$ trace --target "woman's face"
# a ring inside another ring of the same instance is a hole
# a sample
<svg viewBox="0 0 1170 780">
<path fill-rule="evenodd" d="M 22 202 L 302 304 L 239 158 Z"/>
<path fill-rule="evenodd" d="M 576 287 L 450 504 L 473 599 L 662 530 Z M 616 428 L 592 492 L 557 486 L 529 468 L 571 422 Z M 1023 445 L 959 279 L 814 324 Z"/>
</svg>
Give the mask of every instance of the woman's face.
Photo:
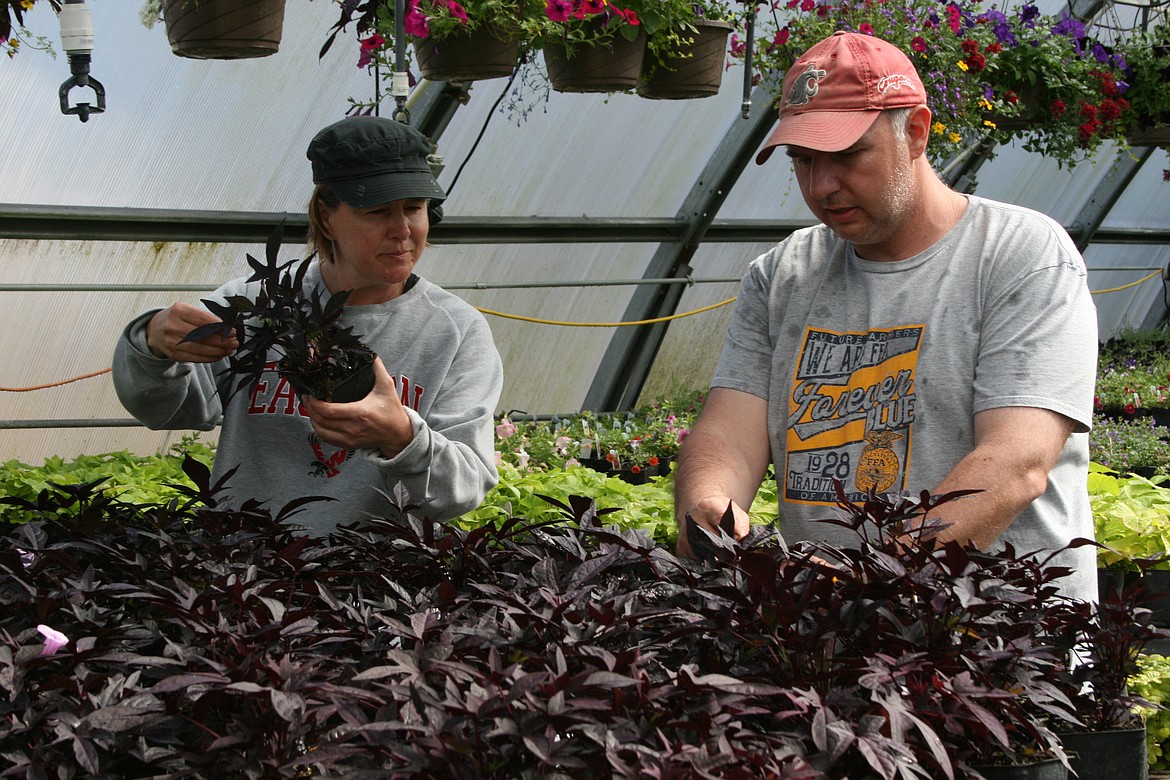
<svg viewBox="0 0 1170 780">
<path fill-rule="evenodd" d="M 367 208 L 354 208 L 342 202 L 334 209 L 323 208 L 321 216 L 322 233 L 332 242 L 333 259 L 321 269 L 327 285 L 333 291 L 348 289 L 353 291 L 347 303 L 352 306 L 383 302 L 402 294 L 407 280 L 425 248 L 429 229 L 426 199 L 408 199 L 395 201 Z"/>
</svg>

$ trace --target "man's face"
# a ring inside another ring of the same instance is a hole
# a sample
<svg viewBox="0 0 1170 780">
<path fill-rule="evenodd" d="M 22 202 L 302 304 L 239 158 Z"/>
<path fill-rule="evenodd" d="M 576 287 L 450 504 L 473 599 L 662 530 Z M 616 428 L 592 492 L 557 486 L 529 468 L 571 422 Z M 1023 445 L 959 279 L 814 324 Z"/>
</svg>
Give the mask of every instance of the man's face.
<svg viewBox="0 0 1170 780">
<path fill-rule="evenodd" d="M 853 243 L 860 257 L 871 260 L 900 260 L 898 248 L 905 231 L 913 229 L 906 222 L 915 203 L 916 192 L 908 143 L 896 135 L 887 114 L 878 118 L 867 132 L 852 146 L 840 152 L 823 152 L 797 146 L 787 148 L 803 198 L 816 217 L 841 237 Z"/>
</svg>

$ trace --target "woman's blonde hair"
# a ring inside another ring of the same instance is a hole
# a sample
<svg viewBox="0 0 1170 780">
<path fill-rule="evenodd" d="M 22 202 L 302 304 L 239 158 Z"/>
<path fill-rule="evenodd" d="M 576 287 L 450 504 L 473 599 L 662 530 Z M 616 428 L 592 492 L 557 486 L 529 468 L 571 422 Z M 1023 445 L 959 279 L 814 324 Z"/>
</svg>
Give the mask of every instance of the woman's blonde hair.
<svg viewBox="0 0 1170 780">
<path fill-rule="evenodd" d="M 308 229 L 306 239 L 306 246 L 310 252 L 316 252 L 321 262 L 330 262 L 333 258 L 333 251 L 332 242 L 325 234 L 323 226 L 322 209 L 333 211 L 342 203 L 328 183 L 320 183 L 315 186 L 310 198 L 307 210 L 308 222 Z"/>
</svg>

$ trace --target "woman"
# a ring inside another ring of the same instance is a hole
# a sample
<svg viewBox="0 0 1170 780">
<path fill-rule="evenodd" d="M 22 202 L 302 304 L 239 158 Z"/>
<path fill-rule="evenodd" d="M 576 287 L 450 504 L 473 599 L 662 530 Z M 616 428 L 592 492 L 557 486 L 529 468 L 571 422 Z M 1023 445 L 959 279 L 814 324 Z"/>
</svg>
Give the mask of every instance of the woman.
<svg viewBox="0 0 1170 780">
<path fill-rule="evenodd" d="M 309 204 L 309 246 L 318 252 L 304 279 L 307 290 L 321 289 L 323 296 L 349 289 L 343 321 L 377 353 L 374 388 L 364 399 L 351 403 L 330 403 L 308 396 L 300 397 L 273 367 L 249 393 L 231 394 L 225 359 L 239 346 L 233 335 L 183 342 L 192 329 L 218 320 L 205 308 L 182 303 L 143 314 L 128 325 L 114 350 L 114 382 L 120 400 L 131 414 L 152 429 L 211 429 L 223 415 L 213 480 L 236 468 L 227 485 L 224 500 L 236 504 L 250 498 L 261 500 L 274 512 L 297 497 L 321 497 L 335 500 L 306 502 L 290 519 L 312 535 L 326 535 L 341 525 L 388 513 L 390 497 L 400 485 L 417 514 L 444 521 L 474 509 L 497 481 L 491 423 L 502 385 L 502 365 L 485 319 L 472 306 L 413 273 L 426 245 L 431 212 L 445 197 L 426 164 L 431 147 L 425 136 L 405 124 L 378 117 L 352 117 L 323 128 L 308 146 L 315 188 Z M 218 300 L 250 292 L 239 278 L 216 290 Z"/>
</svg>

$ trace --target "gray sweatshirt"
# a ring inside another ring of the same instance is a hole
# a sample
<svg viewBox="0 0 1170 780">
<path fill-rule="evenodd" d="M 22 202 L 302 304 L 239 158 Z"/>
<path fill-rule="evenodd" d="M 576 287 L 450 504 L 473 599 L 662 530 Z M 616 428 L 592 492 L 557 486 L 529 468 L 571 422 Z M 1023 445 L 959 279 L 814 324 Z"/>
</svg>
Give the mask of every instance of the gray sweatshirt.
<svg viewBox="0 0 1170 780">
<path fill-rule="evenodd" d="M 289 519 L 313 535 L 327 535 L 339 525 L 388 514 L 388 498 L 400 484 L 419 514 L 446 521 L 475 508 L 498 479 L 494 458 L 493 417 L 502 387 L 502 365 L 485 318 L 468 303 L 422 278 L 403 295 L 382 304 L 346 307 L 340 324 L 349 325 L 382 359 L 395 382 L 414 429 L 414 440 L 393 459 L 374 451 L 338 449 L 318 439 L 290 384 L 275 372 L 276 356 L 256 387 L 239 391 L 222 407 L 231 379 L 224 371 L 226 361 L 208 364 L 183 363 L 156 357 L 147 349 L 145 327 L 154 310 L 130 322 L 114 349 L 113 376 L 117 396 L 128 411 L 149 428 L 210 430 L 223 417 L 212 480 L 237 467 L 220 504 L 235 507 L 248 498 L 263 500 L 274 513 L 294 498 L 323 495 L 337 500 L 308 503 Z M 258 283 L 247 285 L 241 277 L 222 286 L 212 297 L 255 294 Z M 316 260 L 304 278 L 307 287 L 325 290 Z"/>
</svg>

